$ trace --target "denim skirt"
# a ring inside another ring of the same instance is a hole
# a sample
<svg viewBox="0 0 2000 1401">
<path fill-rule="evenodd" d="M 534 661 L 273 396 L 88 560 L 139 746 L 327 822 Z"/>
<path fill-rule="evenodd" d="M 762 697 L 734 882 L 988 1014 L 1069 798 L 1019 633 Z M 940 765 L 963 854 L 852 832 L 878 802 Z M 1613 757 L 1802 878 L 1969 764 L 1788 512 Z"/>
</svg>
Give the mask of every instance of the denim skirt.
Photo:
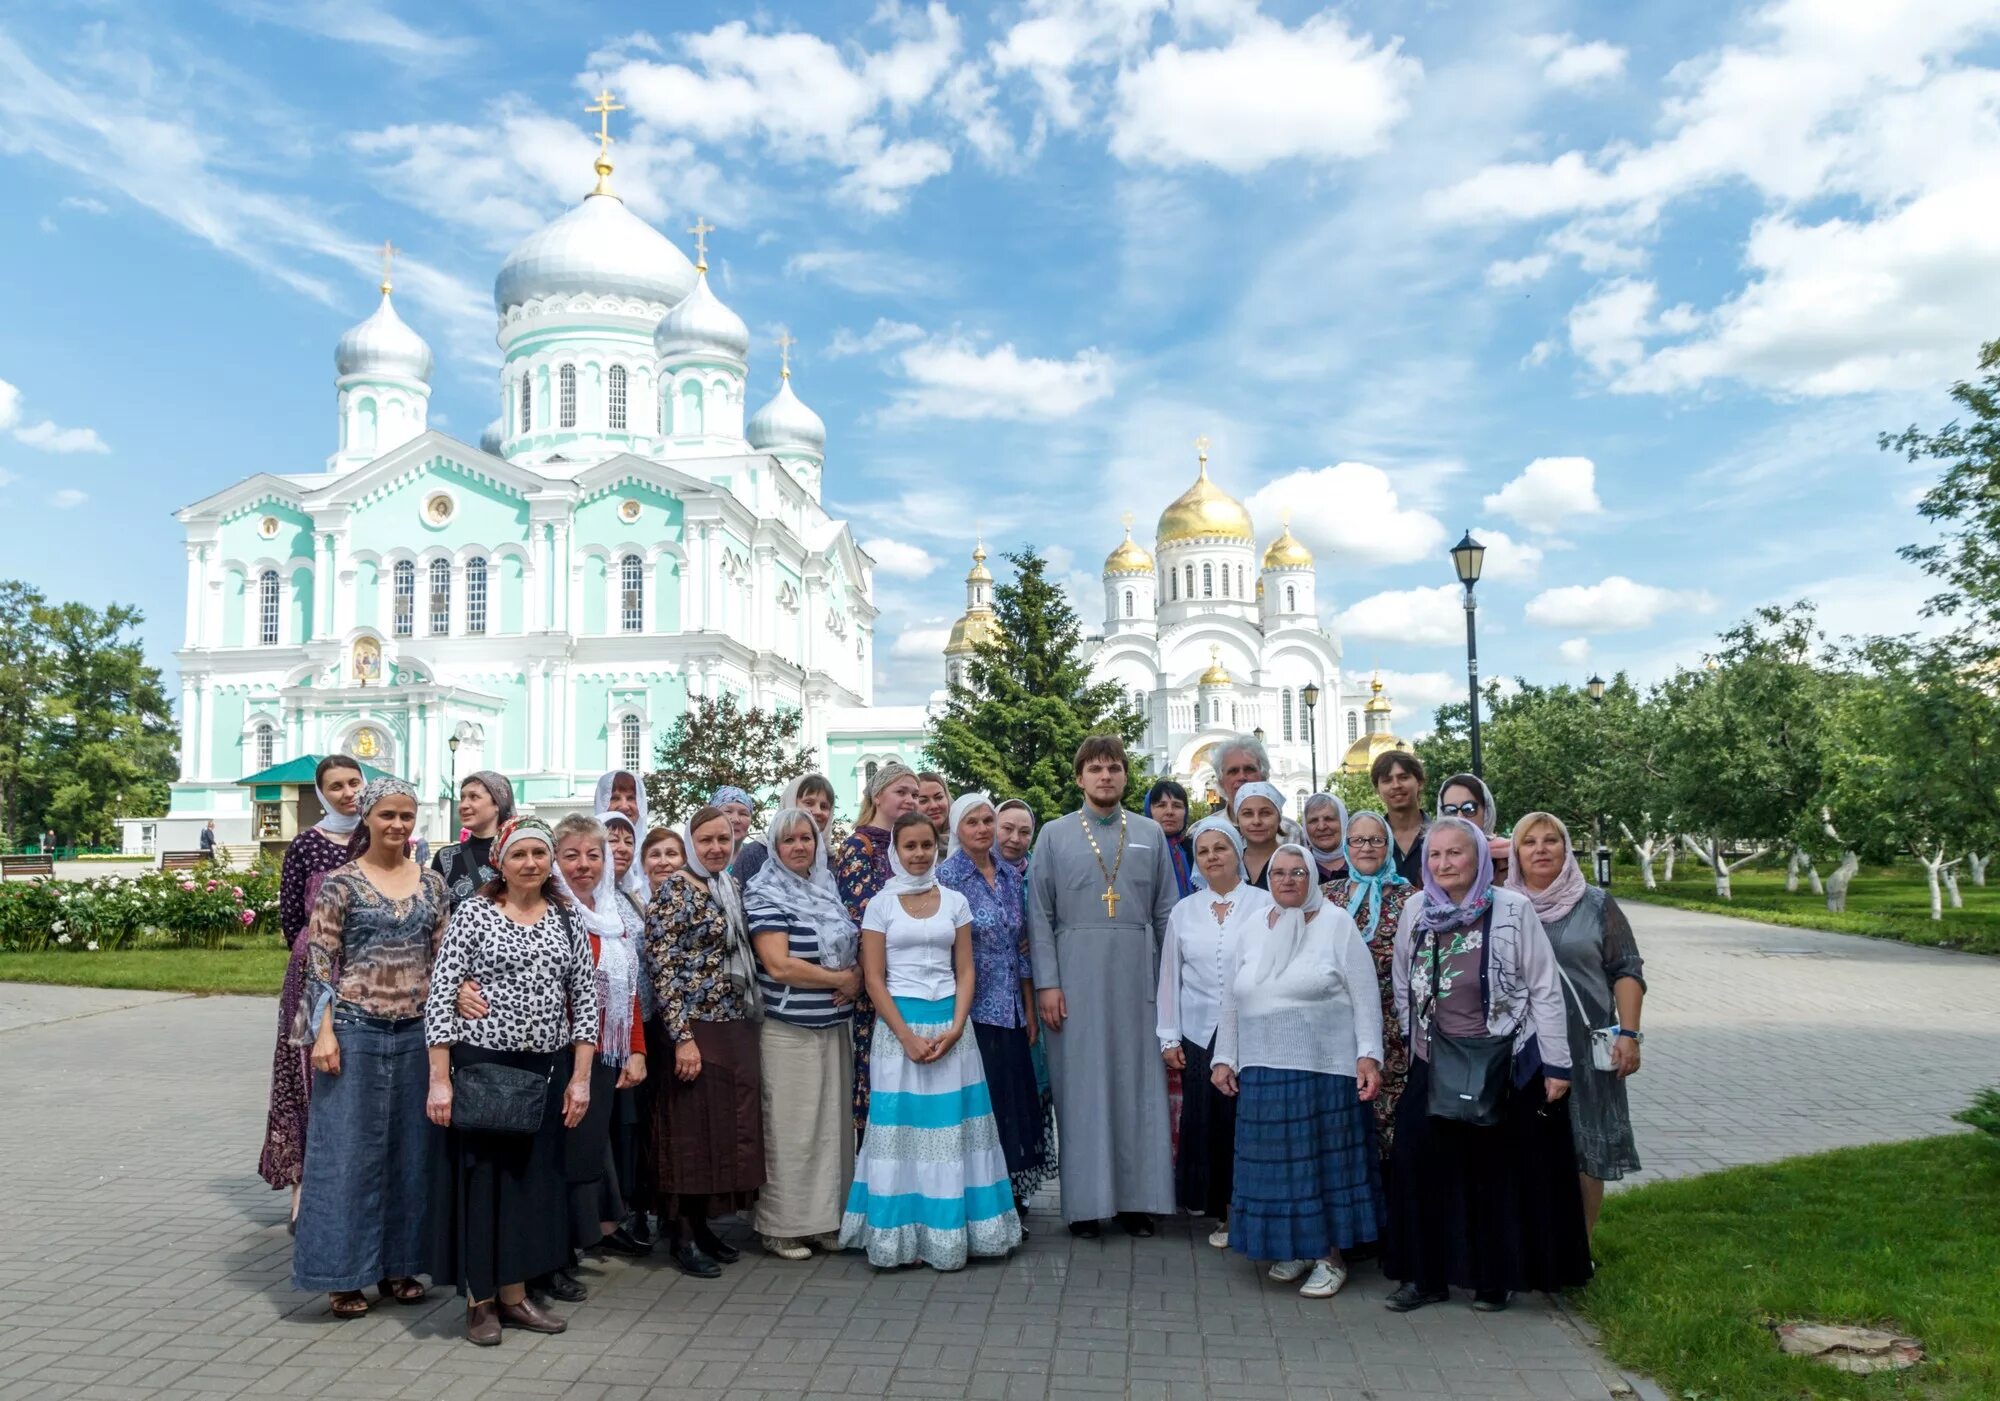
<svg viewBox="0 0 2000 1401">
<path fill-rule="evenodd" d="M 385 1278 L 416 1276 L 425 1269 L 430 1233 L 429 1215 L 434 1132 L 425 1115 L 429 1060 L 421 1017 L 390 1020 L 336 1007 L 332 1024 L 342 1060 L 338 1075 L 313 1071 L 311 1092 L 316 1111 L 308 1120 L 304 1171 L 294 1247 L 293 1286 L 306 1291 L 333 1292 L 364 1289 Z"/>
</svg>

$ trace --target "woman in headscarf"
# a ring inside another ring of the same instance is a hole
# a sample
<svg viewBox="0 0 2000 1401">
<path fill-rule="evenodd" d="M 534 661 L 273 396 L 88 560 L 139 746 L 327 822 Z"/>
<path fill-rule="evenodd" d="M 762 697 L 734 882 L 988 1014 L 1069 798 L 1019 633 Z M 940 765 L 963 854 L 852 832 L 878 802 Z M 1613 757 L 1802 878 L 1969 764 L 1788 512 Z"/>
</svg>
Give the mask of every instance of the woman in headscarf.
<svg viewBox="0 0 2000 1401">
<path fill-rule="evenodd" d="M 499 874 L 490 861 L 492 842 L 501 827 L 515 816 L 515 796 L 510 780 L 495 771 L 476 771 L 461 781 L 458 809 L 461 822 L 460 841 L 439 848 L 432 858 L 431 865 L 443 878 L 454 902 L 467 898 Z"/>
<path fill-rule="evenodd" d="M 631 770 L 617 769 L 601 775 L 595 787 L 593 808 L 595 812 L 615 811 L 623 814 L 632 821 L 636 830 L 645 830 L 647 825 L 645 814 L 645 790 L 640 775 Z"/>
<path fill-rule="evenodd" d="M 685 841 L 681 833 L 674 828 L 660 827 L 647 832 L 640 853 L 640 863 L 646 889 L 641 904 L 650 903 L 651 897 L 665 877 L 683 868 L 686 863 Z"/>
<path fill-rule="evenodd" d="M 1378 1091 L 1381 1059 L 1380 1008 L 1373 968 L 1352 919 L 1339 907 L 1326 904 L 1308 848 L 1288 842 L 1269 863 L 1272 907 L 1237 946 L 1234 968 L 1224 985 L 1212 1077 L 1225 1094 L 1238 1094 L 1235 1176 L 1230 1215 L 1230 1246 L 1252 1260 L 1273 1260 L 1267 1276 L 1284 1284 L 1305 1277 L 1298 1293 L 1307 1298 L 1331 1298 L 1349 1275 L 1341 1252 L 1377 1240 L 1383 1219 L 1379 1158 L 1373 1149 L 1371 1100 Z"/>
<path fill-rule="evenodd" d="M 658 1204 L 675 1264 L 692 1277 L 715 1278 L 741 1255 L 712 1232 L 711 1217 L 750 1212 L 766 1177 L 758 1025 L 763 1012 L 740 890 L 728 872 L 734 834 L 728 816 L 714 807 L 702 807 L 687 824 L 688 865 L 663 881 L 648 910 L 646 944 L 660 1010 L 655 1054 L 673 1046 L 673 1078 L 659 1077 L 654 1096 Z"/>
<path fill-rule="evenodd" d="M 306 1149 L 315 1167 L 303 1182 L 293 1265 L 293 1288 L 329 1292 L 333 1315 L 348 1319 L 368 1312 L 364 1288 L 377 1283 L 383 1299 L 415 1304 L 426 1292 L 415 1276 L 426 1268 L 430 1137 L 422 1116 L 427 1073 L 423 1025 L 431 961 L 445 930 L 450 904 L 441 878 L 413 863 L 407 847 L 419 815 L 413 787 L 385 776 L 369 783 L 360 795 L 354 859 L 329 872 L 319 885 L 304 938 L 309 970 L 293 1040 L 310 1048 L 315 1088 Z"/>
<path fill-rule="evenodd" d="M 1514 1290 L 1554 1291 L 1586 1283 L 1593 1273 L 1565 1101 L 1571 1074 L 1567 1027 L 1553 948 L 1528 897 L 1494 885 L 1484 830 L 1460 816 L 1433 821 L 1424 836 L 1424 889 L 1404 907 L 1395 944 L 1396 1007 L 1414 1058 L 1398 1113 L 1384 1273 L 1403 1283 L 1386 1304 L 1401 1313 L 1445 1300 L 1452 1285 L 1473 1290 L 1475 1310 L 1500 1311 Z M 1432 1037 L 1449 1037 L 1477 1060 L 1481 1039 L 1498 1039 L 1510 1059 L 1497 1124 L 1482 1125 L 1430 1114 Z"/>
<path fill-rule="evenodd" d="M 1393 1148 L 1396 1111 L 1408 1076 L 1409 1052 L 1396 1011 L 1397 1003 L 1394 974 L 1396 931 L 1406 900 L 1416 892 L 1398 871 L 1390 855 L 1393 838 L 1386 816 L 1371 809 L 1346 816 L 1344 849 L 1347 875 L 1323 887 L 1327 902 L 1343 907 L 1356 923 L 1375 963 L 1383 1015 L 1383 1056 L 1381 1062 L 1381 1089 L 1372 1102 L 1376 1121 L 1378 1150 L 1386 1168 Z"/>
<path fill-rule="evenodd" d="M 584 931 L 568 911 L 552 877 L 554 838 L 547 824 L 520 818 L 501 830 L 492 855 L 502 875 L 456 907 L 430 974 L 439 991 L 424 1011 L 431 1081 L 425 1109 L 432 1123 L 450 1131 L 436 1137 L 441 1158 L 432 1171 L 434 1239 L 430 1273 L 436 1282 L 452 1281 L 467 1299 L 467 1340 L 482 1347 L 499 1345 L 503 1326 L 543 1333 L 563 1333 L 567 1321 L 545 1312 L 527 1293 L 528 1281 L 552 1274 L 570 1261 L 565 1164 L 566 1140 L 590 1110 L 591 1079 L 600 1012 L 593 963 Z M 496 1132 L 455 1126 L 458 1078 L 480 1066 L 501 1066 L 545 1081 L 540 1122 L 532 1132 Z M 477 975 L 484 1016 L 466 1017 L 445 990 L 459 987 Z"/>
<path fill-rule="evenodd" d="M 1235 797 L 1234 818 L 1245 842 L 1244 859 L 1249 882 L 1259 888 L 1268 889 L 1267 876 L 1268 864 L 1282 840 L 1284 796 L 1274 785 L 1263 781 L 1254 781 L 1240 786 Z"/>
<path fill-rule="evenodd" d="M 1186 898 L 1196 886 L 1191 840 L 1188 833 L 1189 801 L 1185 787 L 1171 779 L 1159 779 L 1148 790 L 1143 806 L 1144 814 L 1159 823 L 1166 837 L 1175 875 L 1179 897 Z"/>
<path fill-rule="evenodd" d="M 1306 797 L 1301 814 L 1304 843 L 1314 861 L 1318 879 L 1323 885 L 1343 878 L 1347 875 L 1346 858 L 1343 846 L 1347 817 L 1345 805 L 1336 795 L 1326 792 L 1315 792 Z"/>
<path fill-rule="evenodd" d="M 1222 985 L 1234 963 L 1237 943 L 1271 905 L 1269 893 L 1248 884 L 1242 861 L 1243 838 L 1227 817 L 1217 814 L 1197 823 L 1192 834 L 1195 864 L 1206 886 L 1181 899 L 1170 917 L 1163 937 L 1157 998 L 1158 1034 L 1163 1059 L 1170 1070 L 1181 1072 L 1182 1085 L 1175 1178 L 1178 1203 L 1185 1210 L 1214 1218 L 1208 1244 L 1220 1248 L 1229 1244 L 1227 1220 L 1233 1180 L 1236 1104 L 1212 1082 L 1211 1061 L 1220 1014 Z"/>
<path fill-rule="evenodd" d="M 360 822 L 359 803 L 365 781 L 359 762 L 346 754 L 334 754 L 322 759 L 315 769 L 315 788 L 323 815 L 317 824 L 295 838 L 287 849 L 281 869 L 279 901 L 280 930 L 291 952 L 281 990 L 266 1131 L 258 1172 L 275 1189 L 290 1188 L 290 1219 L 295 1224 L 298 1215 L 312 1077 L 308 1049 L 292 1040 L 303 999 L 307 965 L 304 933 L 321 878 L 350 860 L 349 843 Z"/>
<path fill-rule="evenodd" d="M 1588 883 L 1575 860 L 1567 827 L 1549 813 L 1533 812 L 1513 827 L 1513 865 L 1505 885 L 1529 896 L 1554 949 L 1563 984 L 1572 1070 L 1569 1118 L 1581 1182 L 1586 1227 L 1593 1235 L 1606 1184 L 1640 1168 L 1624 1079 L 1640 1067 L 1640 1021 L 1646 988 L 1641 958 L 1629 920 L 1609 893 Z M 1598 1069 L 1593 1055 L 1593 1033 L 1610 1030 L 1609 1069 Z"/>
<path fill-rule="evenodd" d="M 736 785 L 723 785 L 713 792 L 707 805 L 721 811 L 729 818 L 732 836 L 732 855 L 743 847 L 753 825 L 755 817 L 755 801 L 748 791 Z"/>
<path fill-rule="evenodd" d="M 1000 858 L 1011 866 L 1025 879 L 1030 854 L 1032 849 L 1036 824 L 1032 808 L 1021 798 L 1001 800 L 996 809 L 996 847 Z"/>
<path fill-rule="evenodd" d="M 1025 920 L 1025 903 L 1021 877 L 996 854 L 996 808 L 989 794 L 976 792 L 961 796 L 951 805 L 950 855 L 937 869 L 938 882 L 964 899 L 971 915 L 974 976 L 972 1023 L 1017 1210 L 1025 1213 L 1026 1199 L 1052 1174 L 1054 1118 L 1042 1102 L 1031 1051 L 1039 1037 Z"/>
<path fill-rule="evenodd" d="M 863 1139 L 840 1236 L 842 1246 L 862 1249 L 878 1269 L 922 1262 L 945 1272 L 962 1268 L 973 1255 L 1004 1255 L 1020 1243 L 1021 1233 L 979 1054 L 965 1039 L 974 993 L 971 910 L 958 892 L 940 886 L 935 870 L 940 835 L 920 810 L 899 817 L 892 831 L 892 878 L 870 902 L 861 924 L 863 970 L 882 1025 L 872 1047 L 875 1086 L 869 1112 L 874 1130 Z"/>
<path fill-rule="evenodd" d="M 1486 837 L 1497 883 L 1504 882 L 1509 870 L 1510 843 L 1508 838 L 1496 835 L 1497 809 L 1490 789 L 1480 777 L 1469 773 L 1457 773 L 1445 779 L 1438 790 L 1436 816 L 1441 817 L 1458 817 L 1479 826 Z"/>
<path fill-rule="evenodd" d="M 799 808 L 812 816 L 820 833 L 824 835 L 829 829 L 834 811 L 835 795 L 831 782 L 822 775 L 814 773 L 794 778 L 782 790 L 777 806 L 778 813 Z M 770 854 L 769 832 L 741 843 L 730 869 L 741 887 L 747 890 L 750 882 L 761 868 Z M 822 850 L 819 863 L 830 870 L 830 856 Z"/>
<path fill-rule="evenodd" d="M 861 985 L 857 934 L 827 867 L 826 842 L 819 817 L 802 807 L 781 808 L 761 843 L 767 853 L 744 893 L 745 916 L 758 962 L 758 982 L 766 1013 L 760 1029 L 762 1104 L 767 1174 L 757 1202 L 756 1226 L 766 1251 L 783 1259 L 806 1260 L 813 1246 L 834 1251 L 854 1164 L 851 1015 Z"/>
<path fill-rule="evenodd" d="M 908 767 L 893 759 L 881 765 L 865 789 L 854 830 L 839 848 L 832 866 L 836 884 L 849 916 L 858 927 L 870 901 L 890 880 L 890 829 L 903 815 L 918 808 L 919 778 Z M 865 1133 L 869 1087 L 870 1043 L 875 1021 L 875 1012 L 865 987 L 855 1006 L 851 1029 L 854 1041 L 853 1108 L 857 1139 Z"/>
</svg>

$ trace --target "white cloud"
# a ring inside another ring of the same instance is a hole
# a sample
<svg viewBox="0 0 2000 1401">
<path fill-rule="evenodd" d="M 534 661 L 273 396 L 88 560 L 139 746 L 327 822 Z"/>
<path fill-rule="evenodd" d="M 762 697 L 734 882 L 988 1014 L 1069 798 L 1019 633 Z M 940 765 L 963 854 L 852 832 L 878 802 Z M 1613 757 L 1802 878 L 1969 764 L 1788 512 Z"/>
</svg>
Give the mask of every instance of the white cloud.
<svg viewBox="0 0 2000 1401">
<path fill-rule="evenodd" d="M 1113 393 L 1113 364 L 1109 356 L 1091 346 L 1064 360 L 1021 356 L 1010 342 L 982 351 L 961 335 L 932 338 L 903 350 L 897 359 L 910 384 L 897 390 L 888 412 L 893 417 L 1046 421 L 1068 419 Z"/>
<path fill-rule="evenodd" d="M 1405 564 L 1433 556 L 1444 557 L 1446 529 L 1433 515 L 1402 503 L 1388 473 L 1370 464 L 1346 461 L 1336 465 L 1293 472 L 1269 482 L 1248 497 L 1248 506 L 1270 535 L 1286 511 L 1292 512 L 1291 529 L 1313 550 L 1332 553 L 1338 560 L 1366 564 Z"/>
<path fill-rule="evenodd" d="M 1479 526 L 1474 529 L 1475 538 L 1485 546 L 1482 568 L 1482 582 L 1510 583 L 1528 581 L 1536 576 L 1544 559 L 1544 551 L 1539 547 L 1524 541 L 1517 541 L 1504 532 L 1491 527 Z"/>
<path fill-rule="evenodd" d="M 1173 167 L 1205 164 L 1240 175 L 1289 158 L 1331 163 L 1374 153 L 1409 110 L 1409 92 L 1422 77 L 1421 64 L 1401 52 L 1397 39 L 1380 45 L 1350 32 L 1343 17 L 1328 10 L 1292 30 L 1264 19 L 1244 26 L 1223 46 L 1193 50 L 1168 42 L 1119 75 L 1110 149 L 1122 161 Z"/>
<path fill-rule="evenodd" d="M 62 488 L 53 493 L 47 501 L 50 506 L 57 509 L 71 509 L 85 504 L 89 498 L 87 492 L 74 488 Z"/>
<path fill-rule="evenodd" d="M 21 396 L 18 387 L 4 380 L 0 380 L 0 431 L 11 429 L 19 421 Z"/>
<path fill-rule="evenodd" d="M 1530 56 L 1543 64 L 1543 75 L 1552 85 L 1563 88 L 1582 88 L 1606 81 L 1623 73 L 1627 54 L 1625 49 L 1600 40 L 1578 42 L 1569 34 L 1555 35 L 1546 34 L 1531 37 L 1526 43 Z"/>
<path fill-rule="evenodd" d="M 0 488 L 7 487 L 20 479 L 16 474 L 5 468 L 0 468 Z"/>
<path fill-rule="evenodd" d="M 1565 661 L 1573 665 L 1581 665 L 1589 659 L 1592 649 L 1590 641 L 1584 637 L 1573 637 L 1565 640 L 1559 644 L 1557 650 L 1560 657 Z"/>
<path fill-rule="evenodd" d="M 1496 261 L 1487 266 L 1484 279 L 1489 287 L 1507 288 L 1540 280 L 1550 269 L 1555 258 L 1550 253 L 1537 253 L 1517 259 Z"/>
<path fill-rule="evenodd" d="M 930 658 L 936 660 L 940 675 L 943 668 L 942 652 L 949 640 L 950 630 L 948 626 L 920 626 L 903 628 L 891 645 L 891 656 L 898 658 Z"/>
<path fill-rule="evenodd" d="M 1374 674 L 1382 682 L 1385 696 L 1391 703 L 1391 715 L 1398 732 L 1411 738 L 1411 726 L 1402 722 L 1417 721 L 1427 733 L 1437 708 L 1444 704 L 1465 701 L 1468 681 L 1464 674 L 1441 671 L 1413 672 L 1379 668 Z"/>
<path fill-rule="evenodd" d="M 102 201 L 89 196 L 68 196 L 59 201 L 59 207 L 100 216 L 110 213 L 109 206 Z"/>
<path fill-rule="evenodd" d="M 380 50 L 397 59 L 430 64 L 470 52 L 473 43 L 468 39 L 438 34 L 413 27 L 373 0 L 229 0 L 228 7 L 251 19 L 275 23 L 317 36 Z"/>
<path fill-rule="evenodd" d="M 1540 457 L 1530 462 L 1520 475 L 1507 482 L 1499 491 L 1484 497 L 1485 509 L 1503 514 L 1536 532 L 1549 534 L 1577 518 L 1602 514 L 1603 508 L 1595 490 L 1595 468 L 1592 460 L 1584 457 Z"/>
<path fill-rule="evenodd" d="M 952 280 L 941 271 L 911 258 L 885 256 L 877 251 L 830 247 L 804 251 L 788 258 L 783 267 L 787 276 L 817 279 L 859 296 L 934 296 L 949 290 Z"/>
<path fill-rule="evenodd" d="M 1358 601 L 1340 613 L 1334 624 L 1343 637 L 1420 645 L 1447 645 L 1463 642 L 1465 627 L 1462 590 L 1455 583 L 1432 587 L 1384 591 Z"/>
<path fill-rule="evenodd" d="M 30 424 L 22 423 L 22 397 L 18 387 L 0 379 L 0 432 L 9 432 L 19 443 L 41 451 L 59 454 L 90 453 L 107 454 L 110 450 L 93 428 L 64 428 L 46 420 Z"/>
<path fill-rule="evenodd" d="M 828 358 L 841 358 L 874 353 L 923 338 L 924 332 L 920 326 L 879 317 L 869 331 L 858 335 L 845 327 L 837 329 L 827 351 Z"/>
<path fill-rule="evenodd" d="M 886 537 L 879 537 L 861 542 L 861 549 L 875 560 L 877 573 L 902 578 L 921 578 L 933 572 L 939 561 L 920 547 Z"/>
<path fill-rule="evenodd" d="M 1061 128 L 1075 128 L 1085 119 L 1088 105 L 1085 94 L 1078 91 L 1075 69 L 1115 66 L 1139 57 L 1149 40 L 1156 17 L 1166 8 L 1167 0 L 1029 0 L 1026 16 L 988 47 L 993 67 L 999 75 L 1024 74 L 1034 83 L 1047 118 Z"/>
<path fill-rule="evenodd" d="M 1646 627 L 1668 614 L 1708 613 L 1716 607 L 1716 600 L 1704 590 L 1674 590 L 1635 582 L 1624 576 L 1612 575 L 1593 585 L 1577 585 L 1548 589 L 1529 600 L 1524 611 L 1529 622 L 1544 626 L 1593 633 L 1633 630 Z"/>
</svg>

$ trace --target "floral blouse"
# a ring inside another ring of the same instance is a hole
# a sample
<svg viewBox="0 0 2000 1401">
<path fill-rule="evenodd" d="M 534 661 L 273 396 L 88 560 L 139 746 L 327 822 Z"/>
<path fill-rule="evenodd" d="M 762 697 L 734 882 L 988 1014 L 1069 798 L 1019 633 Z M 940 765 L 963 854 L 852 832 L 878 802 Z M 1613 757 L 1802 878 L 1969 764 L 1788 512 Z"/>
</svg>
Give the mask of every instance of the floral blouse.
<svg viewBox="0 0 2000 1401">
<path fill-rule="evenodd" d="M 491 899 L 476 896 L 454 908 L 431 974 L 441 992 L 425 1008 L 427 1045 L 462 1044 L 486 1050 L 553 1053 L 573 1044 L 595 1044 L 600 1018 L 593 962 L 581 928 L 553 903 L 532 926 L 520 926 Z M 467 979 L 477 980 L 489 1012 L 469 1020 L 456 1014 L 456 993 Z"/>
<path fill-rule="evenodd" d="M 279 900 L 280 927 L 288 945 L 296 945 L 310 918 L 314 878 L 322 876 L 348 863 L 346 842 L 334 840 L 315 827 L 299 835 L 287 849 L 281 869 Z"/>
<path fill-rule="evenodd" d="M 886 885 L 892 874 L 888 858 L 892 835 L 885 829 L 873 826 L 856 827 L 835 854 L 832 869 L 837 887 L 850 919 L 859 927 L 871 899 Z"/>
<path fill-rule="evenodd" d="M 443 880 L 430 870 L 422 871 L 416 891 L 398 900 L 382 894 L 355 863 L 348 863 L 324 876 L 305 931 L 306 969 L 303 1040 L 311 1039 L 329 1005 L 346 1006 L 372 1017 L 407 1019 L 424 1014 L 432 959 L 446 929 L 449 904 Z"/>
<path fill-rule="evenodd" d="M 729 936 L 727 916 L 701 880 L 682 870 L 662 881 L 646 913 L 645 966 L 653 980 L 662 1019 L 671 1041 L 679 1043 L 693 1040 L 691 1021 L 722 1022 L 744 1020 L 751 1014 L 746 992 L 729 977 Z"/>
<path fill-rule="evenodd" d="M 938 882 L 964 897 L 971 911 L 975 985 L 971 1019 L 983 1025 L 1011 1028 L 1026 1026 L 1020 981 L 1033 976 L 1025 927 L 1025 906 L 1022 880 L 1006 861 L 995 860 L 995 883 L 990 887 L 967 854 L 959 851 L 938 867 Z"/>
</svg>

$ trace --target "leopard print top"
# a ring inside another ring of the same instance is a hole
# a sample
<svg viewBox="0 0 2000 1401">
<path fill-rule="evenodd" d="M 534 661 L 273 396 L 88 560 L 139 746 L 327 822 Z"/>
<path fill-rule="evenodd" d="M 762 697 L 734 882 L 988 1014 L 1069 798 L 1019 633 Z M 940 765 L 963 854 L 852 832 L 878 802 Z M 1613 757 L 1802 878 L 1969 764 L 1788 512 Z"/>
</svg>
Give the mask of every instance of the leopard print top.
<svg viewBox="0 0 2000 1401">
<path fill-rule="evenodd" d="M 456 906 L 431 971 L 431 986 L 438 991 L 425 1008 L 426 1042 L 431 1045 L 464 1044 L 482 1049 L 552 1053 L 572 1044 L 592 1042 L 597 1034 L 599 1011 L 592 958 L 581 927 L 567 921 L 553 904 L 533 926 L 516 925 L 492 900 L 476 896 Z M 477 979 L 490 1009 L 486 1016 L 468 1021 L 456 1015 L 456 991 L 466 978 Z"/>
</svg>

